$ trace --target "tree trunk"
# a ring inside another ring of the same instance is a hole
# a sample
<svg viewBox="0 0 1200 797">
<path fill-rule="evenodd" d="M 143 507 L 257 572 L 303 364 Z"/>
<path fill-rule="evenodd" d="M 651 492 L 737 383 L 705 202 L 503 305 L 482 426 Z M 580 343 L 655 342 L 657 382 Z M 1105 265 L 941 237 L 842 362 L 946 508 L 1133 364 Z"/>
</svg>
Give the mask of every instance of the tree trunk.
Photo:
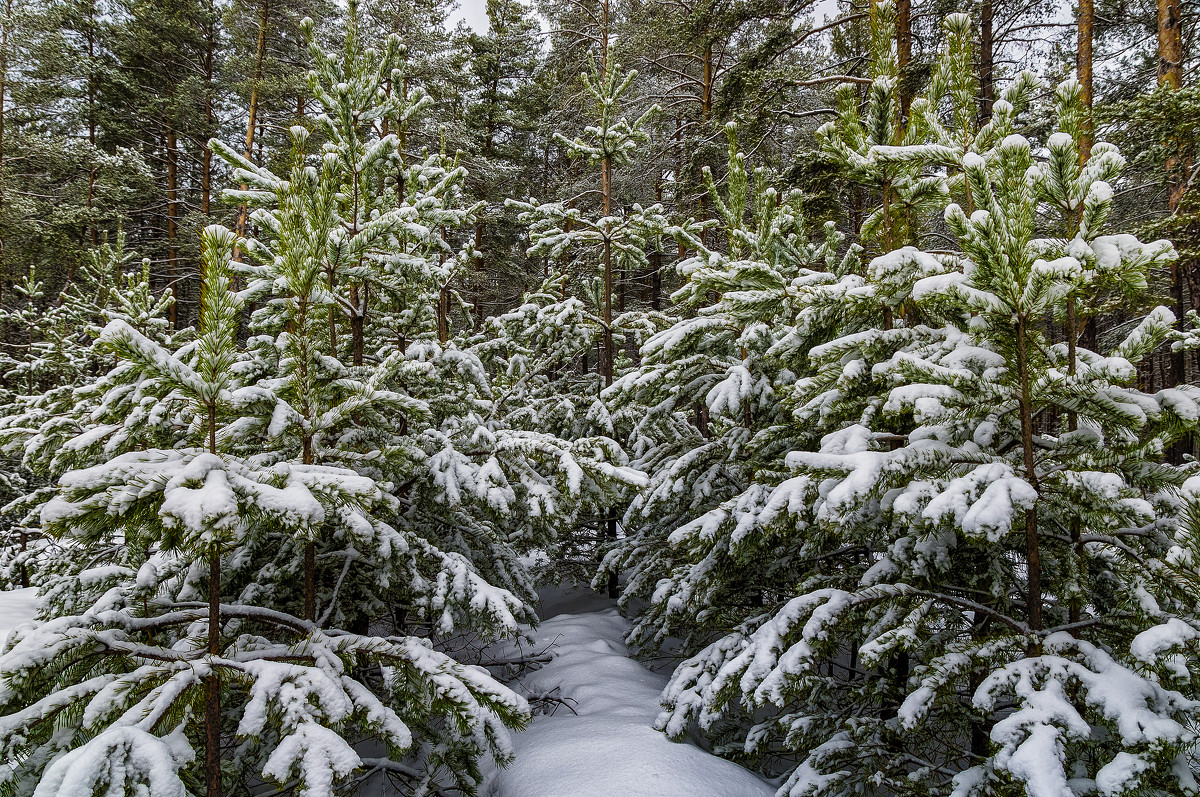
<svg viewBox="0 0 1200 797">
<path fill-rule="evenodd" d="M 205 766 L 207 790 L 207 797 L 222 797 L 221 761 L 221 729 L 220 680 L 214 671 L 205 678 Z M 221 653 L 220 638 L 221 561 L 219 548 L 215 542 L 209 552 L 209 594 L 208 653 L 211 659 L 217 657 Z M 210 402 L 207 407 L 208 445 L 209 453 L 216 454 L 216 406 Z"/>
<path fill-rule="evenodd" d="M 7 89 L 8 88 L 7 73 L 9 64 L 8 52 L 9 34 L 12 17 L 12 0 L 8 0 L 5 4 L 5 16 L 0 33 L 0 211 L 2 213 L 6 194 L 4 187 L 3 172 L 5 165 L 5 120 Z M 0 227 L 0 302 L 4 298 L 5 271 L 5 252 L 3 232 Z"/>
<path fill-rule="evenodd" d="M 448 340 L 449 326 L 448 318 L 450 301 L 450 293 L 448 285 L 444 284 L 440 286 L 437 310 L 437 329 L 438 339 L 441 344 L 445 344 Z"/>
<path fill-rule="evenodd" d="M 603 351 L 601 365 L 604 387 L 610 386 L 613 381 L 613 339 L 612 328 L 613 270 L 611 241 L 606 232 L 603 243 Z M 602 161 L 602 181 L 603 215 L 607 218 L 611 213 L 611 191 L 612 163 L 611 156 L 606 154 Z"/>
<path fill-rule="evenodd" d="M 259 87 L 262 77 L 262 70 L 265 53 L 265 40 L 269 17 L 269 8 L 270 0 L 263 0 L 260 10 L 259 26 L 248 113 L 248 120 L 245 141 L 244 156 L 248 161 L 252 157 L 259 101 Z M 245 237 L 248 215 L 248 207 L 242 203 L 239 207 L 236 225 L 236 233 L 239 238 Z M 235 249 L 235 260 L 240 262 L 241 254 L 240 249 Z M 241 190 L 247 190 L 249 185 L 242 183 Z"/>
<path fill-rule="evenodd" d="M 328 317 L 328 327 L 329 347 L 330 355 L 336 359 L 338 358 L 337 323 L 337 317 L 339 313 L 338 307 L 335 303 L 329 306 Z M 326 266 L 327 287 L 331 295 L 336 295 L 334 292 L 336 280 L 334 271 L 331 266 Z"/>
<path fill-rule="evenodd" d="M 448 282 L 439 286 L 439 291 L 437 307 L 437 331 L 439 342 L 443 344 L 448 341 L 449 333 L 450 291 Z M 442 250 L 439 254 L 439 266 L 444 267 L 446 256 Z M 441 241 L 445 242 L 447 230 L 443 225 L 440 232 Z"/>
<path fill-rule="evenodd" d="M 1158 84 L 1176 90 L 1182 87 L 1182 37 L 1181 24 L 1182 0 L 1157 0 L 1158 27 L 1157 32 Z M 1177 318 L 1183 319 L 1185 310 L 1185 286 L 1191 266 L 1176 260 L 1170 267 L 1173 303 Z M 1171 379 L 1174 384 L 1180 384 L 1186 381 L 1186 369 L 1184 353 L 1176 350 L 1171 357 L 1172 370 Z M 1169 194 L 1169 209 L 1173 214 L 1177 209 L 1183 193 L 1184 181 L 1175 177 L 1170 177 Z M 1178 463 L 1182 462 L 1183 447 L 1176 443 L 1171 450 L 1171 459 Z M 1166 164 L 1168 173 L 1172 174 L 1182 165 L 1172 158 Z"/>
<path fill-rule="evenodd" d="M 1027 320 L 1020 317 L 1016 329 L 1016 347 L 1019 384 L 1019 405 L 1025 475 L 1026 480 L 1035 491 L 1040 488 L 1034 461 L 1033 440 L 1034 430 Z M 1029 627 L 1035 632 L 1043 629 L 1041 571 L 1037 516 L 1037 502 L 1026 511 L 1025 524 L 1027 567 L 1027 610 Z"/>
<path fill-rule="evenodd" d="M 212 151 L 207 143 L 208 139 L 215 135 L 213 107 L 214 72 L 216 11 L 210 0 L 205 43 L 204 63 L 205 75 L 205 93 L 204 98 L 205 118 L 204 143 L 201 159 L 201 212 L 206 217 L 210 217 L 210 204 L 212 185 Z"/>
<path fill-rule="evenodd" d="M 896 27 L 897 61 L 900 73 L 899 88 L 899 96 L 902 116 L 907 116 L 913 95 L 909 70 L 912 54 L 911 0 L 896 0 Z"/>
<path fill-rule="evenodd" d="M 87 93 L 87 109 L 88 139 L 93 151 L 96 145 L 97 129 L 97 91 L 95 46 L 96 42 L 95 29 L 95 2 L 88 2 L 88 17 L 86 38 L 88 58 Z M 99 234 L 96 224 L 90 217 L 94 199 L 96 170 L 94 165 L 89 165 L 88 184 L 86 203 L 89 213 L 90 240 L 93 246 L 99 246 Z M 11 9 L 11 0 L 8 5 Z"/>
<path fill-rule="evenodd" d="M 1176 89 L 1182 87 L 1182 69 L 1183 53 L 1181 23 L 1182 7 L 1182 0 L 1157 0 L 1158 31 L 1157 40 L 1158 66 L 1158 83 Z"/>
<path fill-rule="evenodd" d="M 993 0 L 982 0 L 980 14 L 980 50 L 979 55 L 980 113 L 981 121 L 986 124 L 991 119 L 995 97 L 994 76 L 994 33 Z"/>
<path fill-rule="evenodd" d="M 166 157 L 167 169 L 168 269 L 169 287 L 173 300 L 169 312 L 171 326 L 175 329 L 180 329 L 180 320 L 178 310 L 180 296 L 178 285 L 179 276 L 178 269 L 178 158 L 176 133 L 173 122 L 168 122 L 166 134 Z"/>
<path fill-rule="evenodd" d="M 207 797 L 222 797 L 221 760 L 221 708 L 220 679 L 214 672 L 205 678 L 205 766 L 207 790 Z M 215 548 L 210 553 L 208 653 L 211 658 L 220 654 L 220 588 L 221 562 L 219 553 Z"/>
<path fill-rule="evenodd" d="M 305 543 L 303 554 L 304 582 L 304 618 L 311 622 L 316 622 L 315 544 L 312 540 Z"/>
<path fill-rule="evenodd" d="M 366 286 L 362 287 L 361 295 L 358 284 L 352 284 L 349 289 L 349 299 L 352 309 L 350 317 L 351 337 L 351 351 L 352 365 L 357 366 L 363 365 L 365 344 Z"/>
<path fill-rule="evenodd" d="M 1078 13 L 1078 35 L 1077 74 L 1081 89 L 1081 98 L 1085 111 L 1082 136 L 1080 143 L 1080 154 L 1081 162 L 1086 161 L 1090 156 L 1092 145 L 1093 65 L 1093 49 L 1095 12 L 1093 0 L 1079 0 Z"/>
<path fill-rule="evenodd" d="M 656 249 L 650 254 L 649 296 L 649 305 L 651 309 L 657 311 L 661 309 L 661 301 L 662 281 L 661 272 L 663 265 L 663 254 L 660 249 Z"/>
</svg>

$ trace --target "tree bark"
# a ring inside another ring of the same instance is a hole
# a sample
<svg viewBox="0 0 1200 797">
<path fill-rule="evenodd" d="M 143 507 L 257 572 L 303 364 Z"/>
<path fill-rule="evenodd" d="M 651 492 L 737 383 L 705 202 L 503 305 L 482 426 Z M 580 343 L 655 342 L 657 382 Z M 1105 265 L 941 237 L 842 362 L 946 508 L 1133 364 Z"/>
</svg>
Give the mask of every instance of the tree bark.
<svg viewBox="0 0 1200 797">
<path fill-rule="evenodd" d="M 1158 83 L 1176 89 L 1182 87 L 1182 69 L 1183 53 L 1181 24 L 1182 8 L 1182 0 L 1157 0 L 1158 31 L 1157 40 L 1158 66 Z"/>
<path fill-rule="evenodd" d="M 1033 440 L 1034 428 L 1030 368 L 1028 346 L 1028 320 L 1019 317 L 1016 328 L 1017 360 L 1019 384 L 1019 406 L 1025 476 L 1026 480 L 1035 491 L 1040 488 L 1034 461 Z M 1037 502 L 1026 511 L 1025 524 L 1027 567 L 1027 610 L 1029 627 L 1036 632 L 1043 629 L 1042 608 L 1043 593 L 1041 579 L 1040 549 L 1037 518 Z"/>
<path fill-rule="evenodd" d="M 312 540 L 305 543 L 303 552 L 304 584 L 304 617 L 311 622 L 316 622 L 315 544 Z"/>
<path fill-rule="evenodd" d="M 442 284 L 439 289 L 439 294 L 437 310 L 437 331 L 439 342 L 445 344 L 448 340 L 449 328 L 448 330 L 449 323 L 448 319 L 450 300 L 450 293 L 448 285 Z"/>
<path fill-rule="evenodd" d="M 87 109 L 88 139 L 93 151 L 96 145 L 97 129 L 97 119 L 96 115 L 97 101 L 96 61 L 95 50 L 96 39 L 95 32 L 95 1 L 88 3 L 88 17 L 86 37 L 88 60 L 87 91 Z M 94 165 L 89 165 L 86 205 L 90 213 L 93 207 L 96 169 Z M 90 238 L 93 246 L 99 246 L 99 232 L 93 219 L 89 218 Z M 11 10 L 11 0 L 7 5 Z"/>
<path fill-rule="evenodd" d="M 0 32 L 0 212 L 6 199 L 4 187 L 3 172 L 5 165 L 5 120 L 7 89 L 8 87 L 7 74 L 9 63 L 8 53 L 9 35 L 12 17 L 12 0 L 8 0 L 5 4 L 5 15 Z M 5 241 L 0 227 L 0 302 L 4 296 L 5 276 Z"/>
<path fill-rule="evenodd" d="M 173 122 L 168 122 L 166 133 L 167 201 L 168 276 L 170 283 L 169 287 L 173 300 L 169 312 L 169 318 L 172 328 L 179 329 L 180 323 L 178 312 L 179 301 L 178 272 L 178 157 L 176 131 Z"/>
<path fill-rule="evenodd" d="M 991 120 L 995 96 L 994 77 L 994 23 L 993 0 L 982 0 L 980 15 L 980 61 L 979 72 L 980 94 L 980 116 L 983 124 Z"/>
<path fill-rule="evenodd" d="M 1158 27 L 1157 32 L 1158 84 L 1176 90 L 1182 87 L 1182 35 L 1181 26 L 1182 0 L 1157 0 Z M 1188 279 L 1190 266 L 1179 261 L 1171 263 L 1172 298 L 1177 318 L 1184 319 L 1185 305 L 1185 283 Z M 1186 381 L 1186 367 L 1184 353 L 1176 350 L 1171 356 L 1172 371 L 1171 379 L 1174 384 L 1180 384 Z M 1169 188 L 1169 209 L 1173 215 L 1183 195 L 1184 181 L 1171 176 Z M 1171 447 L 1171 459 L 1177 463 L 1182 462 L 1183 447 L 1177 444 Z M 1182 166 L 1172 157 L 1166 165 L 1169 174 Z"/>
<path fill-rule="evenodd" d="M 205 764 L 207 797 L 222 797 L 221 761 L 221 708 L 220 679 L 214 672 L 205 678 Z M 211 658 L 220 654 L 220 586 L 221 564 L 219 552 L 215 548 L 210 553 L 208 652 Z"/>
<path fill-rule="evenodd" d="M 263 0 L 260 10 L 258 35 L 248 111 L 248 118 L 244 152 L 244 157 L 248 160 L 252 158 L 259 103 L 259 85 L 262 79 L 262 70 L 265 53 L 265 41 L 269 18 L 270 0 Z M 239 238 L 244 237 L 246 233 L 248 208 L 245 204 L 240 204 L 236 225 L 236 232 Z M 240 261 L 240 249 L 235 251 L 235 260 Z M 241 190 L 247 190 L 249 185 L 242 183 Z"/>
<path fill-rule="evenodd" d="M 351 351 L 352 365 L 357 366 L 363 365 L 365 344 L 366 286 L 362 287 L 361 294 L 358 284 L 352 284 L 349 288 L 349 301 L 352 308 L 350 316 L 351 338 Z"/>
<path fill-rule="evenodd" d="M 207 797 L 222 797 L 221 761 L 221 722 L 220 679 L 214 671 L 205 678 L 205 764 Z M 208 653 L 211 659 L 217 657 L 221 653 L 220 638 L 220 597 L 221 561 L 219 547 L 215 542 L 209 552 L 209 580 Z M 208 447 L 210 453 L 216 454 L 216 407 L 211 401 L 208 405 Z"/>
<path fill-rule="evenodd" d="M 205 72 L 205 94 L 204 98 L 205 118 L 205 143 L 202 150 L 201 161 L 201 212 L 206 217 L 210 217 L 210 204 L 212 185 L 212 150 L 207 144 L 207 140 L 217 133 L 214 127 L 213 101 L 216 22 L 216 12 L 211 0 L 210 0 L 205 41 L 204 66 Z"/>
<path fill-rule="evenodd" d="M 1078 31 L 1077 74 L 1081 89 L 1081 99 L 1085 113 L 1080 148 L 1081 163 L 1090 157 L 1092 145 L 1093 72 L 1093 50 L 1095 11 L 1093 0 L 1079 0 L 1078 13 Z"/>
<path fill-rule="evenodd" d="M 911 0 L 896 0 L 896 23 L 897 62 L 900 74 L 899 87 L 899 96 L 902 116 L 907 116 L 913 95 L 909 71 L 912 55 Z"/>
</svg>

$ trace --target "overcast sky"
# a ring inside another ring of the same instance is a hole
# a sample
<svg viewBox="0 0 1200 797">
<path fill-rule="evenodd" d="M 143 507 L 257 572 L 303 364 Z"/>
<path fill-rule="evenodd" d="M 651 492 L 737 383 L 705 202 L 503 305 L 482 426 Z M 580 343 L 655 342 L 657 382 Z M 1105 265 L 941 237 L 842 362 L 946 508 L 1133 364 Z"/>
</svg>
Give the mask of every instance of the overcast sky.
<svg viewBox="0 0 1200 797">
<path fill-rule="evenodd" d="M 451 27 L 460 19 L 464 19 L 475 31 L 484 32 L 488 27 L 486 7 L 486 0 L 458 0 L 458 7 L 448 20 Z"/>
</svg>

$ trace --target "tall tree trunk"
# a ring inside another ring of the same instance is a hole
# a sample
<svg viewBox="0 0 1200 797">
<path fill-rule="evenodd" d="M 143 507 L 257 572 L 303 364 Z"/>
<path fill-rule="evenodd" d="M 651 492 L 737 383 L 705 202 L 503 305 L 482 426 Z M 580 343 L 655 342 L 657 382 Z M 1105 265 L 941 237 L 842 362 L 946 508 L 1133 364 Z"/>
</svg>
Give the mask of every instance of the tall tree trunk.
<svg viewBox="0 0 1200 797">
<path fill-rule="evenodd" d="M 487 94 L 488 108 L 485 123 L 485 131 L 481 154 L 486 165 L 494 154 L 495 138 L 499 126 L 496 117 L 499 100 L 500 69 L 496 65 L 492 73 Z M 480 275 L 490 272 L 491 258 L 483 258 L 486 220 L 483 212 L 477 217 L 474 233 L 474 248 L 477 254 L 473 270 Z M 483 306 L 483 288 L 486 283 L 481 277 L 477 277 L 479 285 L 476 293 L 478 305 Z M 487 186 L 483 185 L 479 196 L 480 200 L 487 202 Z M 482 326 L 483 317 L 481 315 L 475 325 L 476 329 Z"/>
<path fill-rule="evenodd" d="M 897 61 L 900 73 L 899 94 L 902 116 L 906 116 L 913 97 L 912 84 L 912 77 L 909 73 L 912 54 L 911 0 L 896 0 L 896 27 Z"/>
<path fill-rule="evenodd" d="M 1181 26 L 1182 0 L 1157 0 L 1158 27 L 1157 32 L 1158 84 L 1176 90 L 1182 87 L 1182 33 Z M 1188 280 L 1190 265 L 1176 260 L 1171 266 L 1172 296 L 1176 317 L 1183 319 L 1185 314 L 1185 284 Z M 1174 385 L 1186 382 L 1186 369 L 1184 353 L 1176 350 L 1171 356 L 1172 368 L 1171 379 Z M 1183 196 L 1184 181 L 1172 176 L 1169 188 L 1169 210 L 1174 214 Z M 1183 447 L 1178 444 L 1172 447 L 1172 461 L 1182 462 Z M 1166 165 L 1169 173 L 1174 173 L 1182 165 L 1171 158 Z"/>
<path fill-rule="evenodd" d="M 1176 90 L 1182 86 L 1182 72 L 1183 52 L 1181 22 L 1182 8 L 1182 0 L 1157 0 L 1158 29 L 1157 42 L 1158 64 L 1158 83 L 1167 85 Z"/>
<path fill-rule="evenodd" d="M 259 85 L 262 79 L 263 62 L 265 54 L 265 43 L 270 11 L 270 0 L 263 0 L 260 8 L 258 33 L 248 112 L 248 118 L 244 152 L 244 157 L 248 160 L 252 158 L 259 103 Z M 242 203 L 239 207 L 236 225 L 236 232 L 239 238 L 244 237 L 246 233 L 248 213 L 248 207 Z M 235 249 L 235 260 L 240 261 L 240 249 Z M 244 191 L 248 189 L 248 185 L 243 183 L 240 188 Z"/>
<path fill-rule="evenodd" d="M 603 293 L 603 351 L 601 357 L 601 367 L 604 387 L 611 386 L 613 379 L 614 359 L 612 326 L 613 270 L 611 241 L 606 232 L 603 243 Z M 606 149 L 601 164 L 602 213 L 605 218 L 610 217 L 612 212 L 612 155 Z M 601 57 L 601 78 L 607 80 L 610 13 L 609 0 L 602 0 L 601 9 L 602 44 Z M 615 510 L 609 507 L 605 515 L 606 536 L 614 543 L 617 537 L 617 520 Z M 618 576 L 614 573 L 609 576 L 607 583 L 607 593 L 610 598 L 616 598 L 618 593 Z"/>
<path fill-rule="evenodd" d="M 994 77 L 994 29 L 993 0 L 982 0 L 980 14 L 980 50 L 979 54 L 980 116 L 983 124 L 991 120 L 995 96 Z"/>
<path fill-rule="evenodd" d="M 220 679 L 214 671 L 205 678 L 205 764 L 207 797 L 222 797 L 221 761 L 221 708 Z M 215 542 L 209 552 L 209 604 L 207 652 L 212 659 L 221 653 L 220 636 L 221 555 Z M 208 447 L 211 454 L 216 454 L 216 409 L 214 404 L 208 403 Z"/>
<path fill-rule="evenodd" d="M 1083 133 L 1080 143 L 1080 154 L 1081 162 L 1087 160 L 1090 156 L 1092 144 L 1093 68 L 1093 50 L 1095 11 L 1094 0 L 1079 0 L 1078 11 L 1078 31 L 1077 74 L 1081 89 L 1081 98 L 1085 111 Z"/>
<path fill-rule="evenodd" d="M 612 332 L 613 278 L 612 245 L 610 238 L 605 234 L 603 244 L 603 352 L 601 366 L 605 388 L 613 383 L 613 336 Z M 602 180 L 603 214 L 607 218 L 611 212 L 611 193 L 612 163 L 611 156 L 606 154 L 602 160 Z"/>
<path fill-rule="evenodd" d="M 207 143 L 208 139 L 215 135 L 213 107 L 214 75 L 214 63 L 216 44 L 216 11 L 212 0 L 210 0 L 206 25 L 204 61 L 205 78 L 204 95 L 205 122 L 204 135 L 204 144 L 201 156 L 201 213 L 206 217 L 210 217 L 210 204 L 212 185 L 212 152 Z"/>
<path fill-rule="evenodd" d="M 711 41 L 707 41 L 702 54 L 702 78 L 700 112 L 700 135 L 708 136 L 713 112 L 713 99 L 715 78 L 714 55 Z M 705 222 L 709 217 L 707 205 L 707 191 L 700 190 L 697 196 L 697 219 Z M 708 228 L 700 230 L 700 240 L 706 247 L 708 244 Z M 700 166 L 702 171 L 706 159 L 702 154 Z"/>
<path fill-rule="evenodd" d="M 1019 387 L 1019 406 L 1025 479 L 1036 492 L 1040 489 L 1034 459 L 1033 441 L 1034 431 L 1031 380 L 1028 344 L 1028 321 L 1023 317 L 1018 319 L 1016 330 L 1016 347 Z M 1038 533 L 1037 502 L 1026 511 L 1025 522 L 1027 581 L 1027 607 L 1028 623 L 1031 630 L 1038 631 L 1043 630 L 1042 609 L 1043 594 L 1041 580 L 1040 545 Z"/>
<path fill-rule="evenodd" d="M 168 272 L 171 293 L 174 300 L 169 311 L 171 327 L 179 330 L 180 322 L 178 311 L 180 295 L 178 283 L 179 278 L 178 221 L 178 157 L 176 131 L 173 122 L 168 122 L 166 134 L 166 158 L 167 166 Z"/>
<path fill-rule="evenodd" d="M 97 136 L 97 89 L 96 70 L 95 2 L 88 2 L 86 40 L 88 59 L 87 92 L 87 119 L 89 144 L 95 151 Z M 90 217 L 94 199 L 96 169 L 93 164 L 89 164 L 88 183 L 86 206 L 89 212 L 90 239 L 93 247 L 99 245 L 99 232 L 95 223 Z"/>
<path fill-rule="evenodd" d="M 6 0 L 4 16 L 0 30 L 0 213 L 2 213 L 6 196 L 6 191 L 4 186 L 3 171 L 5 167 L 5 119 L 8 82 L 7 77 L 9 62 L 9 50 L 10 28 L 12 24 L 12 0 Z M 0 229 L 0 301 L 3 301 L 6 273 L 5 244 L 2 227 Z"/>
</svg>

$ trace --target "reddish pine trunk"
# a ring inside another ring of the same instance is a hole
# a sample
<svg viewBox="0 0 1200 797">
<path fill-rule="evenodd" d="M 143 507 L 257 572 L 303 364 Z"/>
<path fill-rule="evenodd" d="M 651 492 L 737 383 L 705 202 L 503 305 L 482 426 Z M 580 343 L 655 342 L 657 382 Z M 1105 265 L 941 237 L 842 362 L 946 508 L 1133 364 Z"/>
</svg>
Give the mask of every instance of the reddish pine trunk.
<svg viewBox="0 0 1200 797">
<path fill-rule="evenodd" d="M 205 678 L 205 766 L 207 789 L 207 797 L 222 797 L 221 758 L 221 711 L 220 678 L 214 673 Z M 221 565 L 219 552 L 215 548 L 210 553 L 208 653 L 212 658 L 220 654 L 220 587 Z"/>
<path fill-rule="evenodd" d="M 170 282 L 170 291 L 174 300 L 169 310 L 170 322 L 173 328 L 178 329 L 180 321 L 178 314 L 179 297 L 178 280 L 178 219 L 179 215 L 178 202 L 178 158 L 176 132 L 172 123 L 168 123 L 166 138 L 168 221 L 168 274 Z"/>
</svg>

